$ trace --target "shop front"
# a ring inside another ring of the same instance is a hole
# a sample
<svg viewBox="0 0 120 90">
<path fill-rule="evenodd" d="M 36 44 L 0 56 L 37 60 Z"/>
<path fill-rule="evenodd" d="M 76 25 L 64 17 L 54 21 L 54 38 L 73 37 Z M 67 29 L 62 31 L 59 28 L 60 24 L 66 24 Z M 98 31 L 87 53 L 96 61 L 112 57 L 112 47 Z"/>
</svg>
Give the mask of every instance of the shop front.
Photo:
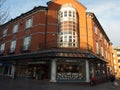
<svg viewBox="0 0 120 90">
<path fill-rule="evenodd" d="M 0 67 L 0 71 L 1 75 L 7 76 L 11 76 L 12 63 L 9 63 L 5 62 L 7 63 L 2 63 Z"/>
<path fill-rule="evenodd" d="M 0 59 L 5 59 L 7 60 L 12 59 L 10 60 L 14 62 L 14 64 L 4 64 L 4 68 L 5 67 L 3 71 L 4 74 L 11 75 L 11 71 L 12 72 L 12 76 L 18 78 L 32 79 L 39 80 L 47 80 L 51 82 L 88 82 L 89 84 L 92 75 L 94 75 L 97 79 L 98 80 L 102 80 L 107 77 L 107 72 L 106 67 L 107 69 L 106 63 L 104 60 L 88 52 L 85 52 L 77 50 L 70 50 L 52 49 L 54 50 L 39 51 L 41 52 L 23 54 L 9 57 L 1 57 Z M 12 71 L 11 69 L 12 67 Z"/>
<path fill-rule="evenodd" d="M 69 81 L 70 82 L 77 81 L 75 82 L 80 81 L 85 81 L 86 79 L 86 74 L 85 70 L 86 72 L 85 67 L 85 60 L 60 60 L 58 61 L 57 62 L 57 73 L 56 78 L 58 82 L 62 81 L 63 82 Z"/>
<path fill-rule="evenodd" d="M 48 80 L 49 76 L 49 62 L 47 61 L 38 61 L 36 62 L 30 62 L 22 63 L 22 62 L 17 64 L 16 67 L 16 73 L 17 75 L 16 74 L 17 78 L 20 78 L 30 79 L 43 80 Z"/>
<path fill-rule="evenodd" d="M 93 74 L 94 76 L 98 82 L 103 81 L 107 79 L 107 66 L 106 65 L 107 63 L 100 60 L 93 60 L 89 61 L 89 70 L 90 78 L 91 78 Z"/>
</svg>

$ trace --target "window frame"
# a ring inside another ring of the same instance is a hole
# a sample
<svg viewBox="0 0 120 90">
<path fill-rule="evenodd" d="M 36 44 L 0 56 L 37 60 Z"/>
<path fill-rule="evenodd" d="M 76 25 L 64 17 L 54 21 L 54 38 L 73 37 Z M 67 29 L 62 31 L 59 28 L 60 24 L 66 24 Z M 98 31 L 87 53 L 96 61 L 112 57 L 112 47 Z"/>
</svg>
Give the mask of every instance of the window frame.
<svg viewBox="0 0 120 90">
<path fill-rule="evenodd" d="M 23 50 L 29 50 L 31 43 L 31 36 L 28 36 L 24 38 L 23 43 Z"/>
<path fill-rule="evenodd" d="M 32 17 L 27 19 L 26 18 L 25 25 L 26 30 L 27 29 L 32 27 L 33 25 L 33 18 Z"/>
<path fill-rule="evenodd" d="M 10 48 L 10 52 L 14 52 L 16 48 L 16 40 L 12 40 L 11 43 Z"/>
<path fill-rule="evenodd" d="M 4 29 L 2 33 L 2 37 L 6 37 L 7 35 L 8 29 Z"/>
<path fill-rule="evenodd" d="M 66 30 L 68 31 L 64 31 L 60 32 L 59 37 L 59 46 L 62 47 L 78 47 L 77 36 L 78 35 L 73 31 Z M 73 34 L 75 33 L 75 35 Z"/>
<path fill-rule="evenodd" d="M 17 33 L 19 28 L 19 24 L 15 24 L 13 27 L 13 29 L 12 33 Z"/>
<path fill-rule="evenodd" d="M 5 43 L 1 43 L 3 44 L 0 44 L 0 53 L 3 53 L 5 49 Z"/>
<path fill-rule="evenodd" d="M 97 35 L 98 33 L 98 29 L 96 25 L 94 25 L 94 31 Z"/>
<path fill-rule="evenodd" d="M 99 44 L 100 43 L 96 42 L 96 54 L 99 54 Z"/>
</svg>

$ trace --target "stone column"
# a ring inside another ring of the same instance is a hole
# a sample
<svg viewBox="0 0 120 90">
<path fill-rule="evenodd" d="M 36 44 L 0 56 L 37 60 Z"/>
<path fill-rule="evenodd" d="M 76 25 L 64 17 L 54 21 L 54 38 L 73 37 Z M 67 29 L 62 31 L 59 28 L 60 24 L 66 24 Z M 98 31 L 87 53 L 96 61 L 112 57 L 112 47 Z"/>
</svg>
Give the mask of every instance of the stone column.
<svg viewBox="0 0 120 90">
<path fill-rule="evenodd" d="M 91 69 L 92 67 L 92 75 L 94 75 L 94 65 L 93 63 Z"/>
<path fill-rule="evenodd" d="M 90 78 L 89 71 L 89 62 L 90 61 L 86 60 L 86 82 L 90 82 Z"/>
<path fill-rule="evenodd" d="M 11 71 L 11 75 L 14 80 L 15 77 L 15 65 L 12 65 Z"/>
<path fill-rule="evenodd" d="M 56 82 L 56 60 L 54 58 L 51 63 L 51 78 L 50 82 Z"/>
</svg>

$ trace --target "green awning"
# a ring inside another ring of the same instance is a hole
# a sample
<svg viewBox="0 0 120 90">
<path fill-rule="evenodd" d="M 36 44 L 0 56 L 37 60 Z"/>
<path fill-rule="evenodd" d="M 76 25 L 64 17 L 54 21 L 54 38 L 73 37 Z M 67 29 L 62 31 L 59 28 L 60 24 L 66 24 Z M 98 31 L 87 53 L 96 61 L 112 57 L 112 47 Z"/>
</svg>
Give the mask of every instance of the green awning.
<svg viewBox="0 0 120 90">
<path fill-rule="evenodd" d="M 55 49 L 53 50 L 45 50 L 34 52 L 25 53 L 17 54 L 2 56 L 0 56 L 0 61 L 2 62 L 7 60 L 8 62 L 8 60 L 11 61 L 27 59 L 35 59 L 37 58 L 46 59 L 60 58 L 69 59 L 67 58 L 72 59 L 96 59 L 97 61 L 97 59 L 107 62 L 105 60 L 89 52 L 77 50 L 67 50 Z"/>
</svg>

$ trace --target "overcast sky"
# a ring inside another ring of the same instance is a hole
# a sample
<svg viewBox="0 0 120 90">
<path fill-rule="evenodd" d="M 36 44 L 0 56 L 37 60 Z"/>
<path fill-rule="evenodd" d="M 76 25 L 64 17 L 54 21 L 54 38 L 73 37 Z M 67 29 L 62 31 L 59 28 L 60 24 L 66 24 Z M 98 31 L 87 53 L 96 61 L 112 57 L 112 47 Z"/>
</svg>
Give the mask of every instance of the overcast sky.
<svg viewBox="0 0 120 90">
<path fill-rule="evenodd" d="M 102 26 L 108 36 L 110 40 L 113 44 L 113 46 L 120 46 L 120 33 L 119 29 L 120 31 L 119 25 L 120 27 L 120 0 L 77 0 L 81 3 L 87 8 L 87 11 L 92 12 L 94 13 Z M 51 1 L 49 0 L 6 0 L 5 5 L 4 3 L 5 7 L 5 8 L 9 8 L 10 17 L 13 18 L 17 17 L 18 16 L 22 13 L 24 13 L 30 10 L 36 6 L 46 6 L 46 2 Z"/>
</svg>

